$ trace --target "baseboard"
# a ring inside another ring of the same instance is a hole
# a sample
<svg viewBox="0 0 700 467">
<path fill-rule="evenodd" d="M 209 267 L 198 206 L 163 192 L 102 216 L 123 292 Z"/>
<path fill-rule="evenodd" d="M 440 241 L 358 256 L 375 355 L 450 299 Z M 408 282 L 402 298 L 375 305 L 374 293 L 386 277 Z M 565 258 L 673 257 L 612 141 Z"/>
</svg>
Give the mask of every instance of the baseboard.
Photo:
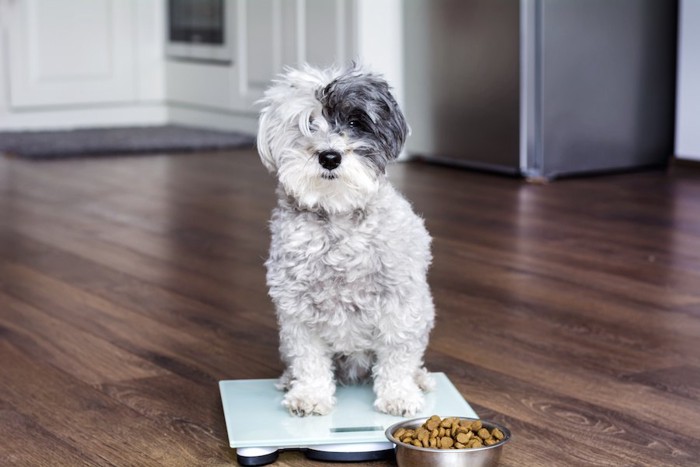
<svg viewBox="0 0 700 467">
<path fill-rule="evenodd" d="M 84 128 L 94 127 L 162 125 L 168 123 L 168 112 L 166 106 L 162 104 L 154 104 L 150 105 L 133 105 L 102 107 L 90 107 L 71 109 L 64 108 L 58 109 L 34 109 L 30 111 L 18 111 L 0 115 L 0 130 L 9 131 Z"/>
<path fill-rule="evenodd" d="M 0 131 L 45 130 L 54 130 L 78 128 L 126 126 L 142 126 L 171 124 L 239 131 L 255 134 L 257 130 L 257 114 L 194 107 L 176 103 L 128 106 L 45 109 L 34 109 L 30 111 L 17 111 L 0 115 Z"/>
</svg>

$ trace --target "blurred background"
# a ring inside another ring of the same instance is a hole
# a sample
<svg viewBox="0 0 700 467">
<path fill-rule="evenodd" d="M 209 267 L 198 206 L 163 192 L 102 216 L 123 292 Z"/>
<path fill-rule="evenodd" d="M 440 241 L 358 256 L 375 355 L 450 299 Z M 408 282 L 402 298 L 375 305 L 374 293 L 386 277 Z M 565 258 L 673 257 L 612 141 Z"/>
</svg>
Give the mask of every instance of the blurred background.
<svg viewBox="0 0 700 467">
<path fill-rule="evenodd" d="M 308 63 L 316 66 L 345 65 L 356 59 L 386 76 L 405 110 L 413 131 L 404 157 L 421 157 L 451 165 L 496 171 L 535 179 L 667 165 L 673 157 L 700 161 L 700 3 L 696 0 L 667 1 L 649 0 L 41 0 L 0 0 L 0 139 L 0 151 L 22 153 L 8 142 L 18 132 L 88 128 L 153 127 L 165 125 L 214 129 L 254 136 L 258 109 L 255 104 L 268 84 L 285 67 Z"/>
</svg>

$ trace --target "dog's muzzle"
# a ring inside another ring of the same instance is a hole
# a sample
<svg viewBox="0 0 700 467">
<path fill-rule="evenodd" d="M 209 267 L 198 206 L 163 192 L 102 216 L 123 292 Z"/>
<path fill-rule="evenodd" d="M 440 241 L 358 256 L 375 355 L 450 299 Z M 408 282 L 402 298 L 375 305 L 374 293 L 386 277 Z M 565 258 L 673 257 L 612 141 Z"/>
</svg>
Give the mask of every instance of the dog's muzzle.
<svg viewBox="0 0 700 467">
<path fill-rule="evenodd" d="M 332 170 L 336 168 L 340 165 L 342 159 L 341 154 L 335 151 L 323 151 L 318 155 L 319 163 L 323 168 L 328 170 Z"/>
</svg>

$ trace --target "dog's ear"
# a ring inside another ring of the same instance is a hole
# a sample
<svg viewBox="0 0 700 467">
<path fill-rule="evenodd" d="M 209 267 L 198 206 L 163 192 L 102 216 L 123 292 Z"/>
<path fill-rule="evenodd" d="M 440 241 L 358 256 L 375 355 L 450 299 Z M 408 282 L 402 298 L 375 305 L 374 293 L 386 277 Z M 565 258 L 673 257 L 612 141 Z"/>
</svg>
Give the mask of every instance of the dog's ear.
<svg viewBox="0 0 700 467">
<path fill-rule="evenodd" d="M 387 87 L 385 101 L 390 109 L 385 122 L 386 127 L 391 136 L 388 140 L 388 156 L 392 159 L 397 159 L 402 150 L 410 130 L 404 115 L 399 105 Z"/>
<path fill-rule="evenodd" d="M 273 131 L 269 115 L 270 111 L 270 106 L 265 107 L 260 114 L 258 129 L 257 140 L 257 148 L 261 161 L 270 173 L 275 173 L 277 169 L 272 152 L 272 141 Z"/>
<path fill-rule="evenodd" d="M 400 155 L 409 132 L 409 128 L 404 115 L 399 105 L 393 95 L 390 86 L 383 78 L 376 76 L 372 76 L 374 89 L 371 95 L 379 110 L 378 112 L 379 118 L 377 122 L 381 142 L 388 161 L 395 159 Z"/>
</svg>

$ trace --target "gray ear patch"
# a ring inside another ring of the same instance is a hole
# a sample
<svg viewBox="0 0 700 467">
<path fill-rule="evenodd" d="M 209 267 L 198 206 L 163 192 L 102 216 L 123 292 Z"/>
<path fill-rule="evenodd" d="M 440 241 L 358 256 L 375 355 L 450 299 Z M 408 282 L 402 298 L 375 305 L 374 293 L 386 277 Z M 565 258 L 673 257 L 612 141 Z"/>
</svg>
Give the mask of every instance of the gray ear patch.
<svg viewBox="0 0 700 467">
<path fill-rule="evenodd" d="M 335 131 L 344 132 L 357 139 L 363 140 L 363 149 L 358 152 L 373 162 L 379 170 L 383 172 L 387 163 L 399 156 L 408 133 L 408 127 L 402 112 L 391 92 L 388 83 L 378 75 L 363 72 L 353 67 L 316 92 L 316 97 L 322 105 L 324 117 L 330 122 Z"/>
</svg>

